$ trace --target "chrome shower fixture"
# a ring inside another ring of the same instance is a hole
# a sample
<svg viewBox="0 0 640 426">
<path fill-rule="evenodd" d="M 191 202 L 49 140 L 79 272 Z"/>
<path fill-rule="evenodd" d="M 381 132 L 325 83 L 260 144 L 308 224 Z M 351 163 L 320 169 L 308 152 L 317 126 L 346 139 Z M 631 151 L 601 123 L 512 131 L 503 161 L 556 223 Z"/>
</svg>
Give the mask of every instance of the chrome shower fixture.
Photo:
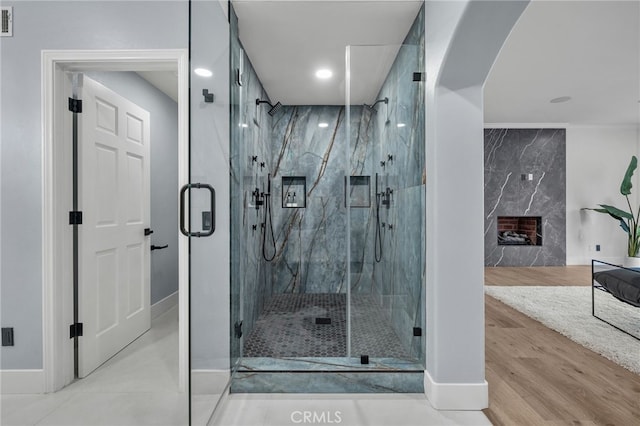
<svg viewBox="0 0 640 426">
<path fill-rule="evenodd" d="M 261 105 L 259 104 L 265 103 L 271 107 L 268 113 L 270 116 L 274 116 L 283 106 L 280 102 L 278 102 L 274 105 L 273 105 L 268 101 L 264 100 L 260 100 L 260 98 L 256 99 L 256 105 Z"/>
</svg>

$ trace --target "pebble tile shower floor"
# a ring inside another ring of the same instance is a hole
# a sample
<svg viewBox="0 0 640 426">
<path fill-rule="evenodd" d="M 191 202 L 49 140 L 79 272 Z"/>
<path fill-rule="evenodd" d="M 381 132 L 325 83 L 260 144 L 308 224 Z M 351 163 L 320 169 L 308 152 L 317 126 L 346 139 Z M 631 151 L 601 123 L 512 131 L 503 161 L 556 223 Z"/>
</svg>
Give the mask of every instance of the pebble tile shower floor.
<svg viewBox="0 0 640 426">
<path fill-rule="evenodd" d="M 346 306 L 346 294 L 281 294 L 273 296 L 267 304 L 249 336 L 245 341 L 243 357 L 347 357 Z M 407 353 L 391 326 L 388 316 L 380 309 L 372 296 L 366 295 L 351 295 L 352 333 L 352 356 L 367 355 L 371 357 L 409 358 Z M 331 320 L 330 324 L 316 323 L 318 318 L 320 323 L 327 318 Z"/>
</svg>

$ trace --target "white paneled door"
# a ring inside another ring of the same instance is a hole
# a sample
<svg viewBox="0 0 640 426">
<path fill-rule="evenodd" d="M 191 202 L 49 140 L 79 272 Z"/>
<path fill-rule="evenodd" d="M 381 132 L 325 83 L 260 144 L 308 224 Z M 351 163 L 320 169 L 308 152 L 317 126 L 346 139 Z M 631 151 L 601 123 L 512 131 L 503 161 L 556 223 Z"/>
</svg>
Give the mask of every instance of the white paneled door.
<svg viewBox="0 0 640 426">
<path fill-rule="evenodd" d="M 86 376 L 150 328 L 150 237 L 145 235 L 145 229 L 150 227 L 150 117 L 148 112 L 93 80 L 84 77 L 82 90 L 83 110 L 80 115 L 79 164 L 79 203 L 83 216 L 83 223 L 79 228 L 79 320 L 83 325 L 83 336 L 79 338 L 78 364 L 80 377 Z"/>
</svg>

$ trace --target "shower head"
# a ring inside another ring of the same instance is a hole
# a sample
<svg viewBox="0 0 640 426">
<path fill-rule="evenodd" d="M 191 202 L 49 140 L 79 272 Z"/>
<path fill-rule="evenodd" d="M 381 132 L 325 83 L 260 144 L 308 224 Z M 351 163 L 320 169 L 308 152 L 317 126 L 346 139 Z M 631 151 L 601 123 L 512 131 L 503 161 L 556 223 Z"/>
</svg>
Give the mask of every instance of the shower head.
<svg viewBox="0 0 640 426">
<path fill-rule="evenodd" d="M 372 113 L 377 113 L 377 111 L 372 105 L 364 104 L 363 105 L 364 108 Z"/>
<path fill-rule="evenodd" d="M 376 100 L 372 105 L 364 104 L 363 106 L 367 108 L 369 111 L 373 112 L 377 112 L 377 111 L 374 107 L 379 103 L 381 103 L 388 104 L 389 100 L 388 97 L 384 97 L 386 98 Z"/>
<path fill-rule="evenodd" d="M 272 108 L 267 112 L 272 116 L 273 116 L 283 108 L 283 105 L 279 102 L 276 103 L 276 104 L 272 106 Z"/>
<path fill-rule="evenodd" d="M 278 102 L 274 105 L 273 105 L 268 101 L 264 100 L 256 99 L 256 105 L 261 105 L 259 104 L 265 103 L 271 107 L 268 113 L 270 116 L 274 116 L 283 106 L 280 102 Z"/>
<path fill-rule="evenodd" d="M 373 107 L 379 103 L 384 102 L 382 103 L 388 104 L 389 100 L 388 97 L 385 97 L 385 98 L 377 100 L 372 106 Z"/>
</svg>

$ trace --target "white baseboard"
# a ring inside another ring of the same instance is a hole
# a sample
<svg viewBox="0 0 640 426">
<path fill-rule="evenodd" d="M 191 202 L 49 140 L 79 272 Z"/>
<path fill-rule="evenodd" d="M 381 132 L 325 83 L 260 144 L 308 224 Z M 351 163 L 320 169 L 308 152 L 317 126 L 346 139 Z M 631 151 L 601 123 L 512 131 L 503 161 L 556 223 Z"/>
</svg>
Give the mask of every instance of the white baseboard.
<svg viewBox="0 0 640 426">
<path fill-rule="evenodd" d="M 432 406 L 439 410 L 472 410 L 476 411 L 488 408 L 488 384 L 485 380 L 483 383 L 436 383 L 427 370 L 425 376 L 424 382 L 425 388 L 425 393 Z"/>
<path fill-rule="evenodd" d="M 0 386 L 1 394 L 38 394 L 45 393 L 45 379 L 44 370 L 40 369 L 35 369 L 33 370 L 0 370 Z"/>
<path fill-rule="evenodd" d="M 177 291 L 157 302 L 151 306 L 151 318 L 152 320 L 158 317 L 166 312 L 172 308 L 178 305 L 178 291 Z"/>
<path fill-rule="evenodd" d="M 614 256 L 610 257 L 598 256 L 598 252 L 594 252 L 592 258 L 586 258 L 578 256 L 567 257 L 566 265 L 570 266 L 577 265 L 592 265 L 592 259 L 616 265 L 622 264 L 624 258 Z"/>
</svg>

